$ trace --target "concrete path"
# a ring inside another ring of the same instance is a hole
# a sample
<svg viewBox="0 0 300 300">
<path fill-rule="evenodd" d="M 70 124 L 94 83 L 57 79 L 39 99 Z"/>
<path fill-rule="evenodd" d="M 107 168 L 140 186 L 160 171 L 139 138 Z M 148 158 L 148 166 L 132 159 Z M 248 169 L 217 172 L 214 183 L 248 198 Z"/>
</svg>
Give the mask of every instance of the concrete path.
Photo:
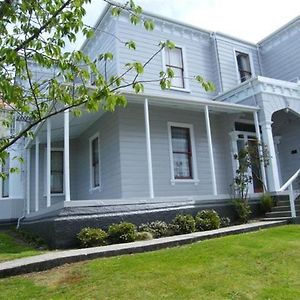
<svg viewBox="0 0 300 300">
<path fill-rule="evenodd" d="M 118 244 L 106 246 L 71 250 L 57 251 L 53 251 L 45 254 L 28 257 L 0 263 L 0 278 L 16 275 L 46 270 L 69 263 L 93 259 L 97 258 L 106 257 L 150 251 L 192 243 L 198 241 L 209 239 L 222 236 L 248 232 L 254 231 L 265 228 L 279 226 L 287 223 L 284 221 L 268 221 L 266 222 L 259 222 L 234 226 L 227 227 L 209 231 L 191 233 L 191 234 L 180 235 L 145 241 L 141 241 L 124 244 Z"/>
</svg>

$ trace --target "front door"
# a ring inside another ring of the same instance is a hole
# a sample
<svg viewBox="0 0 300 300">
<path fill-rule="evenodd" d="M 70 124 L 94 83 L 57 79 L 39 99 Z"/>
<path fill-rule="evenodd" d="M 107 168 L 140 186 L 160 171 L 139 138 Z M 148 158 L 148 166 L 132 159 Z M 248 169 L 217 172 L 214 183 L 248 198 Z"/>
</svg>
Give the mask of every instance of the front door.
<svg viewBox="0 0 300 300">
<path fill-rule="evenodd" d="M 259 193 L 263 192 L 263 184 L 261 179 L 262 177 L 261 173 L 261 169 L 259 161 L 257 140 L 255 134 L 252 133 L 254 132 L 235 132 L 235 138 L 233 141 L 233 145 L 234 153 L 238 153 L 247 146 L 251 148 L 250 155 L 251 167 L 248 171 L 250 176 L 252 177 L 252 181 L 249 185 L 249 193 Z M 236 169 L 237 167 L 238 162 L 235 162 Z M 235 169 L 234 172 L 236 171 Z"/>
</svg>

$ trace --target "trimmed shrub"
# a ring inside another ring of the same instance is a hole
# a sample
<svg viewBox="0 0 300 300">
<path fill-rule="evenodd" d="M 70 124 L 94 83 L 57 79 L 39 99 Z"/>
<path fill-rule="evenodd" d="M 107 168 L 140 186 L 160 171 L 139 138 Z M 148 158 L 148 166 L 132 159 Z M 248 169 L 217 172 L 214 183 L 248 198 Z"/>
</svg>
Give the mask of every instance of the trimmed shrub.
<svg viewBox="0 0 300 300">
<path fill-rule="evenodd" d="M 154 238 L 158 238 L 169 235 L 168 234 L 168 226 L 166 222 L 157 220 L 149 223 L 141 224 L 139 227 L 139 231 L 144 231 L 148 232 L 152 234 Z"/>
<path fill-rule="evenodd" d="M 140 231 L 142 232 L 137 232 L 136 235 L 136 240 L 142 241 L 145 240 L 149 240 L 153 239 L 153 235 L 149 232 L 145 231 Z"/>
<path fill-rule="evenodd" d="M 171 224 L 170 225 L 170 230 L 174 232 L 174 234 L 184 234 L 191 233 L 195 231 L 195 221 L 192 215 L 177 215 L 173 220 Z"/>
<path fill-rule="evenodd" d="M 270 212 L 273 207 L 274 207 L 274 203 L 273 198 L 268 194 L 266 193 L 262 195 L 260 199 L 260 204 L 261 210 L 264 212 L 262 213 Z"/>
<path fill-rule="evenodd" d="M 238 220 L 243 223 L 247 223 L 249 218 L 251 214 L 251 209 L 249 205 L 246 200 L 240 199 L 236 199 L 232 201 L 233 204 L 238 217 Z"/>
<path fill-rule="evenodd" d="M 218 214 L 215 210 L 203 210 L 197 214 L 195 218 L 196 228 L 201 231 L 203 231 L 217 229 L 220 227 L 220 222 L 221 224 L 220 218 Z"/>
<path fill-rule="evenodd" d="M 84 228 L 77 234 L 77 238 L 79 242 L 82 247 L 89 247 L 102 246 L 106 244 L 107 233 L 101 229 L 99 228 L 92 228 L 86 227 L 88 228 Z"/>
<path fill-rule="evenodd" d="M 220 227 L 226 227 L 230 226 L 231 221 L 229 217 L 222 217 L 220 218 L 221 224 L 220 222 Z"/>
<path fill-rule="evenodd" d="M 118 224 L 112 224 L 108 229 L 108 240 L 112 243 L 125 243 L 132 242 L 135 240 L 137 231 L 136 232 L 136 227 L 134 224 L 127 222 L 121 222 Z"/>
</svg>

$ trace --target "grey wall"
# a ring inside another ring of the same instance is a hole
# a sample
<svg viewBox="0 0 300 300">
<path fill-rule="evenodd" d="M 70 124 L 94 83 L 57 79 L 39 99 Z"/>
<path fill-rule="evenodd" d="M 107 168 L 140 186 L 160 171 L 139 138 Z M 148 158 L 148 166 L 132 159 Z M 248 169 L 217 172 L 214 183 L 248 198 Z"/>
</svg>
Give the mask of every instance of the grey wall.
<svg viewBox="0 0 300 300">
<path fill-rule="evenodd" d="M 206 133 L 204 114 L 200 112 L 188 111 L 158 107 L 154 107 L 150 105 L 150 124 L 153 168 L 154 188 L 155 196 L 176 196 L 199 195 L 208 195 L 212 194 L 212 186 L 211 175 L 208 152 L 208 145 Z M 120 126 L 120 143 L 122 178 L 122 197 L 149 197 L 145 135 L 144 117 L 142 105 L 130 104 L 127 109 L 119 112 Z M 170 161 L 168 131 L 167 122 L 176 122 L 193 124 L 195 138 L 197 166 L 199 182 L 196 186 L 194 183 L 179 183 L 171 184 Z M 232 179 L 232 171 L 229 134 L 230 125 L 222 115 L 216 115 L 212 117 L 212 130 L 218 189 L 218 193 L 228 193 L 228 187 Z"/>
<path fill-rule="evenodd" d="M 294 81 L 300 78 L 300 57 L 299 53 L 300 45 L 300 35 L 299 26 L 300 22 L 298 22 L 298 25 L 286 32 L 281 32 L 279 38 L 278 36 L 276 40 L 272 39 L 269 41 L 263 43 L 260 48 L 261 56 L 262 58 L 263 76 L 284 80 L 289 81 Z"/>
</svg>

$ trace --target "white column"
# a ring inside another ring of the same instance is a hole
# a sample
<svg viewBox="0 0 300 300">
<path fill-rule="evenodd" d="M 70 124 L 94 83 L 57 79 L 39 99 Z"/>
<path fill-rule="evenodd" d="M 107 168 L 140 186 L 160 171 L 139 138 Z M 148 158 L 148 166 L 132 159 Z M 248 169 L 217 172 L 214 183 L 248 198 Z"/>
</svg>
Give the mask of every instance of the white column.
<svg viewBox="0 0 300 300">
<path fill-rule="evenodd" d="M 31 150 L 29 147 L 26 152 L 27 157 L 26 161 L 27 163 L 26 168 L 27 166 L 27 173 L 26 188 L 26 192 L 27 202 L 26 206 L 27 210 L 27 214 L 31 213 L 30 212 L 30 177 L 31 165 L 30 161 L 31 155 Z"/>
<path fill-rule="evenodd" d="M 262 135 L 264 143 L 267 145 L 269 152 L 270 157 L 269 164 L 267 167 L 268 186 L 270 191 L 278 191 L 280 187 L 279 175 L 277 163 L 273 137 L 272 130 L 272 123 L 271 121 L 267 121 L 262 123 L 261 122 Z"/>
<path fill-rule="evenodd" d="M 46 162 L 47 160 L 46 167 L 46 191 L 47 203 L 47 207 L 50 207 L 51 205 L 51 119 L 47 119 L 47 149 L 46 158 L 47 156 Z"/>
<path fill-rule="evenodd" d="M 263 185 L 264 185 L 264 189 L 268 190 L 266 174 L 264 162 L 260 159 L 263 158 L 263 150 L 262 148 L 263 146 L 260 131 L 259 123 L 258 118 L 258 113 L 256 112 L 253 113 L 255 127 L 257 139 L 259 143 L 258 148 L 259 146 L 258 152 L 259 150 L 260 161 L 260 165 L 262 177 Z"/>
<path fill-rule="evenodd" d="M 146 140 L 147 158 L 148 172 L 149 192 L 150 198 L 153 199 L 154 197 L 153 177 L 152 162 L 151 145 L 150 132 L 149 113 L 148 103 L 148 99 L 145 99 L 144 104 L 144 114 L 145 122 Z"/>
<path fill-rule="evenodd" d="M 213 151 L 212 139 L 211 134 L 211 130 L 209 112 L 207 104 L 205 107 L 205 115 L 206 127 L 208 142 L 208 146 L 210 163 L 211 173 L 213 190 L 213 194 L 216 195 L 217 195 L 217 185 L 216 180 L 215 167 Z"/>
<path fill-rule="evenodd" d="M 35 211 L 37 212 L 39 209 L 39 138 L 40 137 L 36 136 L 35 151 Z"/>
<path fill-rule="evenodd" d="M 69 110 L 65 110 L 64 113 L 64 187 L 65 197 L 65 201 L 70 201 L 70 158 L 69 139 Z"/>
</svg>

